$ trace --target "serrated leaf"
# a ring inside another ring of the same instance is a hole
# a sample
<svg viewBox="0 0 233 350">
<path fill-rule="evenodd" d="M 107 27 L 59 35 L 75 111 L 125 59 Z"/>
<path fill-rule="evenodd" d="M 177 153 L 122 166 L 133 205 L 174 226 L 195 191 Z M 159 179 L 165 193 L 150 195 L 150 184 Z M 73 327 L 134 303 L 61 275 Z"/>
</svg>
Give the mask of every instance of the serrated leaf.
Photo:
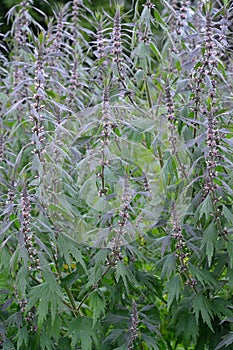
<svg viewBox="0 0 233 350">
<path fill-rule="evenodd" d="M 40 342 L 42 350 L 53 350 L 54 348 L 54 344 L 52 339 L 48 337 L 46 333 L 42 332 L 44 333 L 40 334 Z"/>
<path fill-rule="evenodd" d="M 97 340 L 96 333 L 92 326 L 93 326 L 93 322 L 91 318 L 87 317 L 80 317 L 77 319 L 75 319 L 71 322 L 67 332 L 67 335 L 72 335 L 71 347 L 73 350 L 80 341 L 81 345 L 81 349 L 90 350 L 94 349 L 92 348 L 93 340 L 96 344 Z"/>
<path fill-rule="evenodd" d="M 167 276 L 169 278 L 171 275 L 176 269 L 176 257 L 174 252 L 171 253 L 165 256 L 159 261 L 159 265 L 163 266 L 162 267 L 161 275 L 162 277 Z"/>
<path fill-rule="evenodd" d="M 94 291 L 90 296 L 90 306 L 93 312 L 93 327 L 94 327 L 100 315 L 104 313 L 105 309 L 106 303 L 105 299 L 103 295 L 100 295 L 100 292 L 96 291 Z"/>
<path fill-rule="evenodd" d="M 217 346 L 215 349 L 216 350 L 218 350 L 224 347 L 228 347 L 229 345 L 233 344 L 233 332 L 230 332 L 224 336 L 222 340 Z M 228 349 L 230 350 L 230 348 Z"/>
<path fill-rule="evenodd" d="M 17 346 L 17 350 L 23 349 L 22 348 L 22 346 L 24 343 L 27 348 L 28 346 L 28 340 L 29 342 L 28 336 L 28 332 L 26 326 L 23 326 L 23 327 L 19 329 L 18 333 Z"/>
<path fill-rule="evenodd" d="M 132 274 L 126 266 L 120 261 L 118 261 L 116 269 L 116 279 L 117 283 L 119 282 L 120 278 L 122 278 L 127 294 L 129 293 L 128 284 L 129 281 L 132 285 L 133 284 L 137 281 L 135 281 Z"/>
<path fill-rule="evenodd" d="M 214 254 L 214 249 L 217 245 L 217 242 L 218 234 L 216 226 L 214 222 L 211 222 L 205 230 L 204 233 L 202 240 L 201 248 L 202 250 L 205 246 L 206 248 L 206 252 L 208 260 L 208 265 L 211 266 L 211 262 Z"/>
<path fill-rule="evenodd" d="M 210 195 L 207 195 L 207 196 L 201 204 L 199 208 L 199 219 L 201 219 L 204 214 L 206 218 L 206 220 L 209 220 L 211 217 L 212 212 L 213 214 L 213 203 L 211 198 Z"/>
<path fill-rule="evenodd" d="M 181 283 L 180 276 L 178 275 L 176 275 L 172 277 L 167 284 L 166 289 L 166 291 L 168 295 L 167 305 L 168 309 L 169 309 L 174 299 L 177 301 L 178 301 L 180 295 L 181 289 Z"/>
<path fill-rule="evenodd" d="M 190 343 L 193 341 L 195 344 L 196 342 L 199 330 L 198 325 L 198 323 L 197 323 L 194 315 L 192 314 L 182 314 L 181 318 L 180 316 L 179 318 L 176 327 L 176 334 L 178 338 L 181 334 L 182 334 L 184 341 L 185 344 L 190 345 Z"/>
<path fill-rule="evenodd" d="M 233 242 L 232 240 L 228 240 L 226 243 L 227 250 L 229 258 L 230 266 L 231 270 L 233 267 Z"/>
<path fill-rule="evenodd" d="M 233 214 L 226 206 L 222 204 L 222 210 L 223 214 L 227 220 L 228 222 L 229 224 L 230 222 L 233 223 Z"/>
<path fill-rule="evenodd" d="M 194 264 L 189 263 L 188 265 L 191 273 L 194 278 L 199 281 L 200 281 L 204 288 L 207 284 L 210 288 L 216 287 L 217 286 L 217 282 L 208 270 L 204 269 L 200 269 L 193 265 Z"/>
<path fill-rule="evenodd" d="M 31 288 L 29 295 L 29 300 L 26 307 L 26 312 L 30 311 L 31 308 L 36 305 L 36 304 L 41 298 L 42 297 L 46 295 L 47 296 L 48 285 L 46 282 Z"/>
<path fill-rule="evenodd" d="M 204 322 L 205 322 L 212 331 L 214 334 L 213 326 L 212 328 L 211 320 L 213 316 L 210 304 L 208 300 L 201 294 L 197 294 L 194 299 L 193 302 L 193 309 L 195 316 L 197 324 L 199 319 L 199 314 L 201 314 L 203 321 Z"/>
<path fill-rule="evenodd" d="M 37 309 L 38 319 L 38 324 L 39 328 L 41 327 L 48 313 L 49 304 L 50 302 L 50 298 L 52 297 L 51 293 L 46 293 L 46 298 L 44 298 L 42 297 Z"/>
</svg>

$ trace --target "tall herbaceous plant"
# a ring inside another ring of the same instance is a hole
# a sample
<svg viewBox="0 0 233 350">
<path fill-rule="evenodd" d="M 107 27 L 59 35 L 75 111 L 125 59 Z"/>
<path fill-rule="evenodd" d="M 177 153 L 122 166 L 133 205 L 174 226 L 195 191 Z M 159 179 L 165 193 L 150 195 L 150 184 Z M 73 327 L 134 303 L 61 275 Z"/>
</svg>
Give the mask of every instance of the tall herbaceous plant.
<svg viewBox="0 0 233 350">
<path fill-rule="evenodd" d="M 103 1 L 73 0 L 62 5 L 51 1 L 16 0 L 2 21 L 8 25 L 8 32 L 2 31 L 0 47 L 0 217 L 0 348 L 4 350 L 72 350 L 76 349 L 91 350 L 208 350 L 231 349 L 233 345 L 233 170 L 232 90 L 233 0 L 211 1 Z"/>
</svg>

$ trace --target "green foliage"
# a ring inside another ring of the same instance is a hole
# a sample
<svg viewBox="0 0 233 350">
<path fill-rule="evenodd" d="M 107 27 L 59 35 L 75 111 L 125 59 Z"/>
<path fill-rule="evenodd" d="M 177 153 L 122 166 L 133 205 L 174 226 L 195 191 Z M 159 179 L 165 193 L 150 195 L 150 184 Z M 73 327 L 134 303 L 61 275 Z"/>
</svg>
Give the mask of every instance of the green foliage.
<svg viewBox="0 0 233 350">
<path fill-rule="evenodd" d="M 48 9 L 46 1 L 40 3 L 23 0 L 12 3 L 8 14 L 9 32 L 1 34 L 0 55 L 0 198 L 1 202 L 0 253 L 0 345 L 2 349 L 41 350 L 130 350 L 135 349 L 158 350 L 206 350 L 231 349 L 233 342 L 232 292 L 233 288 L 233 233 L 232 84 L 232 58 L 230 52 L 232 30 L 229 20 L 232 10 L 232 1 L 205 1 L 201 3 L 182 1 L 112 1 L 104 3 L 75 0 Z"/>
</svg>

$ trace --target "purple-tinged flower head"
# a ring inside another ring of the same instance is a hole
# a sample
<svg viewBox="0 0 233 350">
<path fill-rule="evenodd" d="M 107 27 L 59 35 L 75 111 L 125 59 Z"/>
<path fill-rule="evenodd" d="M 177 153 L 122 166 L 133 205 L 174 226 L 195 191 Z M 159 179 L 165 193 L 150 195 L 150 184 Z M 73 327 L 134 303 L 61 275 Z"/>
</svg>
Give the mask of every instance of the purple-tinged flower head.
<svg viewBox="0 0 233 350">
<path fill-rule="evenodd" d="M 31 215 L 31 208 L 30 201 L 27 190 L 26 185 L 23 186 L 21 197 L 21 204 L 22 216 L 21 229 L 23 236 L 24 241 L 24 245 L 28 253 L 29 258 L 31 262 L 35 265 L 37 262 L 36 255 L 37 257 L 37 249 L 36 251 L 33 235 L 31 229 L 31 221 L 30 223 Z M 31 268 L 31 266 L 28 267 Z"/>
<path fill-rule="evenodd" d="M 138 326 L 139 322 L 138 315 L 137 305 L 135 301 L 136 300 L 133 300 L 132 305 L 131 315 L 130 334 L 130 341 L 128 345 L 128 350 L 133 350 L 134 348 L 134 342 L 138 336 Z"/>
<path fill-rule="evenodd" d="M 114 62 L 115 62 L 120 65 L 122 62 L 122 58 L 120 57 L 122 53 L 122 49 L 121 32 L 121 22 L 120 11 L 118 7 L 116 10 L 114 21 L 114 24 L 112 37 L 113 43 L 113 47 L 112 51 L 114 58 L 113 57 Z"/>
<path fill-rule="evenodd" d="M 171 215 L 172 219 L 173 231 L 172 235 L 175 241 L 175 254 L 177 261 L 177 268 L 179 273 L 183 276 L 186 281 L 185 283 L 191 285 L 189 286 L 194 287 L 196 286 L 196 282 L 191 276 L 188 266 L 187 261 L 188 261 L 189 253 L 185 240 L 183 236 L 182 229 L 181 225 L 179 221 L 177 211 L 174 204 L 173 205 Z"/>
</svg>

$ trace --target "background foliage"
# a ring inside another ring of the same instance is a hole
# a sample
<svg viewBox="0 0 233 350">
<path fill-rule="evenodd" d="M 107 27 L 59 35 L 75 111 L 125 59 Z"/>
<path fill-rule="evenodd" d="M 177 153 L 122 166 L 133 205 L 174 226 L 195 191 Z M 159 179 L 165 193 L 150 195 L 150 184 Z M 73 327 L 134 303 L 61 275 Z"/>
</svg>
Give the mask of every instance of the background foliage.
<svg viewBox="0 0 233 350">
<path fill-rule="evenodd" d="M 2 32 L 0 78 L 0 171 L 1 183 L 0 278 L 0 332 L 2 349 L 52 349 L 117 350 L 144 349 L 175 350 L 230 349 L 233 345 L 233 328 L 232 297 L 233 285 L 232 142 L 232 85 L 231 28 L 232 1 L 205 1 L 192 4 L 188 1 L 132 2 L 113 2 L 105 8 L 96 8 L 88 2 L 74 0 L 47 10 L 46 3 L 40 8 L 30 0 L 12 4 L 7 16 L 10 30 Z"/>
</svg>

